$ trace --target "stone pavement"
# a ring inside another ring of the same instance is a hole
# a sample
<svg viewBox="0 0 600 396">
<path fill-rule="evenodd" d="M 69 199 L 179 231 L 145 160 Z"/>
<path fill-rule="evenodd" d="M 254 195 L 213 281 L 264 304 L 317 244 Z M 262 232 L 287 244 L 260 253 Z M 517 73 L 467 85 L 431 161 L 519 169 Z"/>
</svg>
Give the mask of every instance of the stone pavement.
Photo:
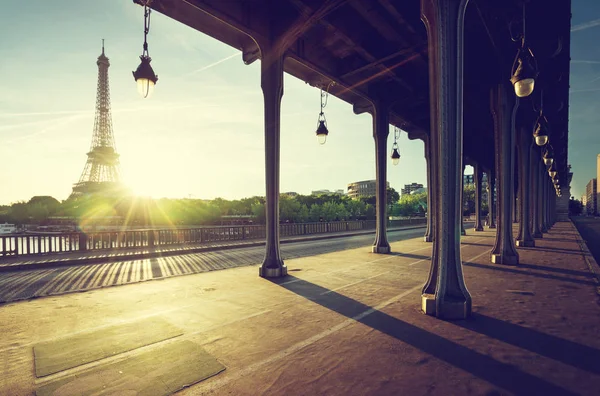
<svg viewBox="0 0 600 396">
<path fill-rule="evenodd" d="M 63 252 L 38 255 L 12 256 L 0 257 L 0 272 L 7 271 L 24 270 L 83 264 L 102 263 L 130 260 L 153 258 L 234 248 L 264 246 L 266 242 L 262 239 L 250 239 L 248 240 L 228 240 L 189 244 L 177 244 L 152 247 L 134 247 L 116 250 L 102 249 L 83 252 Z M 335 238 L 340 238 L 358 235 L 375 234 L 375 229 L 314 234 L 281 238 L 281 244 Z M 421 228 L 425 229 L 425 224 L 396 227 L 389 227 L 388 232 Z"/>
<path fill-rule="evenodd" d="M 442 321 L 420 313 L 420 290 L 428 274 L 431 245 L 418 238 L 392 243 L 392 255 L 374 255 L 365 247 L 286 261 L 291 275 L 276 282 L 258 278 L 256 266 L 252 266 L 7 304 L 0 307 L 0 361 L 2 365 L 0 394 L 28 395 L 47 383 L 76 376 L 89 378 L 89 383 L 103 381 L 97 372 L 105 365 L 123 362 L 139 353 L 153 351 L 158 359 L 168 340 L 41 378 L 34 377 L 32 346 L 37 343 L 126 322 L 135 322 L 156 315 L 184 331 L 179 338 L 197 343 L 227 367 L 222 373 L 180 391 L 180 395 L 322 395 L 474 394 L 479 395 L 521 394 L 528 395 L 599 394 L 600 384 L 600 314 L 598 281 L 589 270 L 599 270 L 571 222 L 560 222 L 537 242 L 538 248 L 519 248 L 520 266 L 490 265 L 489 252 L 494 240 L 493 231 L 471 232 L 461 240 L 466 283 L 473 297 L 473 318 L 462 321 Z M 66 386 L 58 395 L 85 395 L 85 390 Z"/>
</svg>

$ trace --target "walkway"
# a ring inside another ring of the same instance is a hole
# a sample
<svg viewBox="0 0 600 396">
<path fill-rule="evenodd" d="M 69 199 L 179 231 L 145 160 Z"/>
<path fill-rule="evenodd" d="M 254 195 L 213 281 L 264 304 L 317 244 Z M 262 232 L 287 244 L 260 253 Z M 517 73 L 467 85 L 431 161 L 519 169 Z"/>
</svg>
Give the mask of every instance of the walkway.
<svg viewBox="0 0 600 396">
<path fill-rule="evenodd" d="M 466 281 L 474 300 L 474 316 L 467 321 L 445 322 L 419 313 L 420 290 L 427 276 L 431 246 L 418 238 L 391 243 L 394 255 L 375 255 L 362 248 L 286 260 L 291 275 L 275 283 L 257 277 L 256 265 L 187 276 L 8 304 L 0 307 L 0 361 L 4 362 L 0 394 L 18 395 L 51 389 L 61 384 L 60 395 L 82 395 L 88 389 L 104 390 L 107 394 L 135 388 L 145 381 L 170 378 L 180 372 L 164 366 L 137 377 L 126 365 L 142 355 L 161 360 L 177 343 L 188 342 L 214 356 L 227 369 L 182 391 L 181 395 L 215 394 L 220 395 L 343 395 L 454 394 L 597 395 L 600 384 L 600 312 L 597 280 L 591 275 L 588 265 L 597 266 L 587 251 L 580 248 L 578 233 L 570 222 L 557 223 L 535 249 L 519 249 L 522 264 L 516 267 L 489 264 L 489 253 L 495 235 L 488 230 L 463 237 L 462 253 Z M 161 319 L 180 330 L 182 335 L 39 378 L 35 377 L 33 345 L 126 323 L 138 324 L 150 317 Z M 153 388 L 149 394 L 168 394 L 173 388 Z"/>
<path fill-rule="evenodd" d="M 68 260 L 59 256 L 61 266 L 55 266 L 48 263 L 39 266 L 32 264 L 23 264 L 21 270 L 14 270 L 14 263 L 0 271 L 0 303 L 71 292 L 75 292 L 171 277 L 262 263 L 264 256 L 263 243 L 249 245 L 244 243 L 230 244 L 227 248 L 221 247 L 210 250 L 206 246 L 203 252 L 187 253 L 192 249 L 185 249 L 184 253 L 169 255 L 162 257 L 128 260 L 123 257 L 118 261 L 101 262 L 97 264 L 89 264 L 80 260 Z M 337 235 L 316 239 L 296 238 L 281 246 L 281 250 L 284 260 L 367 246 L 373 241 L 373 233 L 360 234 L 350 233 L 341 237 Z M 423 236 L 423 228 L 406 228 L 389 232 L 390 241 L 396 241 Z"/>
</svg>

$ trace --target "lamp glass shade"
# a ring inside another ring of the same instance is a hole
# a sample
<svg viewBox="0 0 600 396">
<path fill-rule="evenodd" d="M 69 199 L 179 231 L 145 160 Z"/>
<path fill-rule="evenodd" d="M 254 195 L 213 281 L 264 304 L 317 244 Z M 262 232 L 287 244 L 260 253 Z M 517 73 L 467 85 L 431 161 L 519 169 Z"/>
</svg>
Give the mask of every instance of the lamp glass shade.
<svg viewBox="0 0 600 396">
<path fill-rule="evenodd" d="M 144 78 L 140 78 L 136 81 L 137 85 L 137 89 L 139 94 L 144 98 L 148 98 L 152 96 L 154 89 L 154 85 L 156 84 L 152 81 L 148 79 Z"/>
<path fill-rule="evenodd" d="M 553 158 L 543 158 L 544 164 L 547 166 L 551 166 L 553 162 Z"/>
<path fill-rule="evenodd" d="M 391 157 L 393 165 L 397 165 L 398 164 L 400 159 L 400 155 L 397 148 L 394 148 L 392 152 Z"/>
<path fill-rule="evenodd" d="M 551 178 L 553 178 L 557 175 L 557 171 L 551 171 L 553 170 L 549 171 L 549 174 Z"/>
<path fill-rule="evenodd" d="M 319 123 L 316 133 L 318 142 L 322 145 L 325 144 L 328 134 L 328 130 L 325 124 L 325 120 L 320 120 Z"/>
<path fill-rule="evenodd" d="M 529 96 L 533 92 L 535 83 L 535 80 L 532 78 L 526 78 L 516 82 L 515 81 L 514 88 L 516 96 L 521 97 L 525 97 Z"/>
<path fill-rule="evenodd" d="M 548 141 L 548 136 L 546 135 L 539 135 L 535 136 L 535 142 L 537 146 L 544 146 Z"/>
<path fill-rule="evenodd" d="M 154 86 L 158 80 L 158 76 L 154 72 L 150 64 L 151 58 L 146 55 L 141 55 L 140 58 L 141 62 L 137 69 L 133 73 L 134 78 L 137 84 L 138 91 L 142 97 L 147 98 L 151 96 L 154 90 Z"/>
</svg>

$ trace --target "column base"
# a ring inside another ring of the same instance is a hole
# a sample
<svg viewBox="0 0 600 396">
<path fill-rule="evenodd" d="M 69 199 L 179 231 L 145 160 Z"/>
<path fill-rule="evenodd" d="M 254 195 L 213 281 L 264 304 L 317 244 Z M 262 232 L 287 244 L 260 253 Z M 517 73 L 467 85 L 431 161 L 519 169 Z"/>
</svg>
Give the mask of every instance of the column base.
<svg viewBox="0 0 600 396">
<path fill-rule="evenodd" d="M 470 305 L 465 301 L 444 301 L 442 308 L 442 312 L 437 313 L 435 295 L 424 293 L 422 296 L 422 310 L 424 314 L 448 320 L 459 320 L 468 318 L 471 314 Z"/>
<path fill-rule="evenodd" d="M 425 236 L 424 237 L 424 242 L 432 242 L 433 240 L 433 236 L 431 235 L 427 235 Z"/>
<path fill-rule="evenodd" d="M 516 240 L 515 243 L 517 247 L 535 247 L 535 241 L 533 240 Z"/>
<path fill-rule="evenodd" d="M 390 252 L 391 250 L 389 245 L 387 246 L 378 246 L 374 245 L 373 247 L 372 245 L 372 253 L 385 254 L 391 253 Z"/>
<path fill-rule="evenodd" d="M 421 298 L 422 304 L 422 310 L 424 314 L 432 316 L 435 316 L 436 309 L 435 298 L 434 294 L 430 294 L 424 293 Z"/>
<path fill-rule="evenodd" d="M 536 239 L 543 239 L 543 235 L 540 231 L 539 233 L 532 233 L 532 237 Z"/>
<path fill-rule="evenodd" d="M 518 265 L 519 261 L 519 257 L 517 256 L 510 256 L 499 254 L 491 254 L 491 262 L 495 264 L 514 265 Z"/>
<path fill-rule="evenodd" d="M 484 231 L 483 227 L 481 226 L 477 227 L 475 227 L 474 230 L 475 231 L 479 232 Z"/>
<path fill-rule="evenodd" d="M 272 268 L 268 268 L 261 266 L 259 269 L 259 276 L 263 278 L 276 278 L 283 277 L 287 275 L 287 266 L 282 262 L 280 267 Z"/>
<path fill-rule="evenodd" d="M 489 225 L 488 228 L 489 229 L 496 229 L 497 228 L 495 224 L 491 224 L 493 225 Z"/>
<path fill-rule="evenodd" d="M 461 230 L 461 234 L 462 236 L 466 236 L 467 235 L 465 230 Z"/>
</svg>

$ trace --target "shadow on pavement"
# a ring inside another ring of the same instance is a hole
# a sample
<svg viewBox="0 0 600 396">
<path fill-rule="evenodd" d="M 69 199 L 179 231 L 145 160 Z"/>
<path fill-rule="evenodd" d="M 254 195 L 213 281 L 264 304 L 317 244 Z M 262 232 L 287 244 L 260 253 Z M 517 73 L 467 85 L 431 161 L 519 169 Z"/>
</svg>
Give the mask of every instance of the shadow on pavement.
<svg viewBox="0 0 600 396">
<path fill-rule="evenodd" d="M 589 280 L 590 281 L 569 278 L 548 274 L 534 273 L 517 269 L 509 268 L 505 266 L 493 265 L 486 265 L 475 263 L 467 262 L 463 262 L 463 266 L 468 267 L 472 267 L 510 273 L 514 273 L 522 275 L 532 276 L 542 278 L 574 283 L 585 285 L 595 286 L 595 281 Z M 519 264 L 516 268 L 522 267 L 524 264 Z M 534 265 L 530 265 L 531 267 L 535 267 Z"/>
<path fill-rule="evenodd" d="M 522 371 L 512 365 L 506 364 L 435 334 L 377 310 L 367 305 L 318 285 L 292 276 L 286 276 L 285 281 L 281 280 L 273 282 L 292 292 L 324 307 L 361 323 L 410 345 L 432 356 L 484 380 L 498 387 L 517 394 L 541 394 L 548 395 L 553 394 L 569 395 L 574 394 L 566 389 L 535 376 Z M 294 283 L 287 283 L 292 279 Z"/>
<path fill-rule="evenodd" d="M 510 323 L 491 317 L 474 312 L 471 319 L 454 323 L 458 326 L 481 334 L 549 358 L 580 369 L 596 374 L 600 374 L 600 350 L 581 344 L 543 333 L 533 329 Z"/>
<path fill-rule="evenodd" d="M 389 252 L 391 253 L 387 253 L 390 255 L 402 257 L 417 259 L 429 259 L 432 257 L 425 255 L 418 255 L 406 253 L 396 252 Z"/>
</svg>

